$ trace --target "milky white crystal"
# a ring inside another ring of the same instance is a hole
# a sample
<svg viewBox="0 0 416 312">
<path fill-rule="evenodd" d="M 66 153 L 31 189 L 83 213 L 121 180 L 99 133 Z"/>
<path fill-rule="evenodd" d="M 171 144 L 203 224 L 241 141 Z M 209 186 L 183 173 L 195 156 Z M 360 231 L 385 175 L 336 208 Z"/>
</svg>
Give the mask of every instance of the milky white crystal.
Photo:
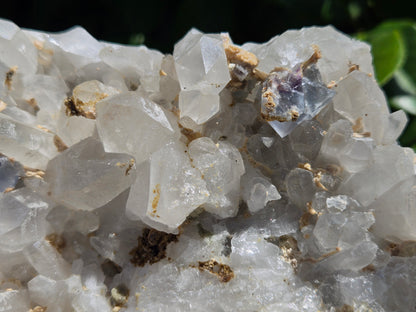
<svg viewBox="0 0 416 312">
<path fill-rule="evenodd" d="M 219 112 L 220 106 L 219 104 L 220 100 L 219 94 L 228 82 L 230 78 L 222 37 L 219 35 L 204 34 L 193 28 L 182 40 L 175 45 L 173 55 L 175 62 L 175 66 L 181 88 L 179 96 L 179 109 L 182 117 L 187 116 L 191 118 L 198 124 L 202 124 Z"/>
<path fill-rule="evenodd" d="M 204 209 L 221 217 L 227 217 L 235 215 L 238 209 L 238 200 L 240 176 L 245 172 L 243 161 L 239 152 L 235 147 L 229 144 L 222 142 L 215 144 L 210 138 L 200 138 L 193 141 L 189 145 L 189 154 L 192 160 L 192 164 L 201 171 L 203 178 L 207 185 L 210 195 L 207 201 L 204 205 Z"/>
<path fill-rule="evenodd" d="M 413 311 L 416 303 L 416 211 L 414 150 L 397 145 L 397 139 L 408 121 L 403 111 L 390 112 L 384 95 L 374 79 L 370 47 L 339 32 L 332 27 L 312 27 L 288 31 L 263 44 L 253 43 L 236 46 L 227 34 L 208 34 L 192 29 L 176 44 L 171 55 L 139 46 L 125 46 L 96 40 L 80 26 L 58 34 L 21 29 L 10 21 L 0 21 L 0 123 L 0 311 L 56 311 L 60 312 L 115 311 Z"/>
<path fill-rule="evenodd" d="M 168 143 L 171 138 L 178 137 L 176 130 L 177 126 L 170 117 L 171 113 L 167 112 L 155 103 L 150 100 L 132 92 L 128 92 L 100 101 L 97 105 L 97 129 L 100 137 L 107 152 L 123 152 L 133 155 L 138 163 L 148 159 L 150 155 Z"/>
<path fill-rule="evenodd" d="M 136 176 L 135 169 L 135 161 L 133 157 L 125 154 L 109 153 L 105 153 L 101 142 L 92 138 L 88 138 L 76 144 L 49 162 L 45 179 L 47 186 L 49 196 L 69 207 L 76 210 L 92 210 L 102 206 L 118 195 L 127 188 L 130 187 Z"/>
<path fill-rule="evenodd" d="M 210 195 L 201 172 L 193 167 L 186 147 L 182 142 L 170 142 L 152 155 L 149 160 L 141 164 L 138 168 L 138 178 L 130 190 L 131 194 L 127 202 L 127 213 L 134 219 L 141 219 L 147 224 L 159 230 L 170 232 L 177 232 L 177 227 L 183 223 L 188 215 L 199 206 L 205 203 L 209 199 Z"/>
</svg>

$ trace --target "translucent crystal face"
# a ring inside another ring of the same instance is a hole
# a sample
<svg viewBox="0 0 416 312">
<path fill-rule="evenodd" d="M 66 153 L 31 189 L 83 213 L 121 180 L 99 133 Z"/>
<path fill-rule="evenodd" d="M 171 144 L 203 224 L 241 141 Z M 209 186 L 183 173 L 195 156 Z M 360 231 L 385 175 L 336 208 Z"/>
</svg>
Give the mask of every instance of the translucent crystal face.
<svg viewBox="0 0 416 312">
<path fill-rule="evenodd" d="M 22 29 L 10 22 L 0 20 L 0 126 L 0 311 L 45 312 L 127 311 L 414 311 L 416 287 L 416 172 L 414 150 L 397 145 L 396 141 L 407 120 L 403 111 L 390 113 L 384 95 L 374 79 L 369 46 L 345 36 L 331 27 L 310 27 L 286 32 L 263 44 L 234 45 L 228 34 L 206 34 L 192 28 L 174 47 L 173 55 L 166 55 L 143 46 L 126 46 L 98 41 L 79 26 L 57 35 Z"/>
<path fill-rule="evenodd" d="M 331 100 L 334 96 L 335 92 L 322 83 L 318 69 L 315 65 L 310 65 L 305 68 L 303 64 L 295 65 L 293 70 L 282 68 L 278 68 L 274 69 L 263 83 L 261 97 L 261 112 L 262 116 L 282 138 L 290 133 L 297 125 L 306 120 L 310 120 L 318 114 Z"/>
</svg>

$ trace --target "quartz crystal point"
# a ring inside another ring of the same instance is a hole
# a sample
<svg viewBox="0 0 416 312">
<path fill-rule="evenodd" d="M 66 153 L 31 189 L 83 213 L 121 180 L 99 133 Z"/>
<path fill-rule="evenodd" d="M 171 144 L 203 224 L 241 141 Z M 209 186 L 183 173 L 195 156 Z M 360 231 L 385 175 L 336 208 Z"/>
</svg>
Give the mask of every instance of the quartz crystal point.
<svg viewBox="0 0 416 312">
<path fill-rule="evenodd" d="M 0 20 L 0 236 L 0 311 L 44 312 L 135 311 L 413 311 L 416 304 L 416 177 L 415 154 L 412 149 L 399 146 L 396 141 L 408 121 L 403 111 L 390 112 L 384 95 L 375 80 L 369 45 L 352 39 L 330 27 L 312 27 L 288 31 L 262 44 L 252 43 L 236 46 L 227 34 L 208 34 L 192 29 L 174 47 L 173 56 L 141 46 L 126 46 L 98 41 L 80 26 L 58 34 L 21 29 L 11 22 Z"/>
<path fill-rule="evenodd" d="M 171 114 L 152 101 L 133 92 L 128 92 L 100 101 L 97 105 L 97 129 L 106 151 L 115 153 L 120 152 L 130 154 L 134 156 L 138 164 L 149 158 L 151 154 L 159 149 L 169 142 L 170 139 L 178 137 L 177 126 L 173 123 Z"/>
<path fill-rule="evenodd" d="M 179 108 L 181 117 L 187 116 L 191 118 L 198 124 L 202 124 L 218 113 L 220 108 L 219 102 L 220 102 L 219 94 L 228 82 L 230 78 L 226 57 L 223 45 L 223 40 L 221 36 L 212 34 L 206 35 L 195 29 L 191 29 L 184 38 L 175 45 L 173 54 L 176 70 L 181 87 L 181 91 L 179 97 Z"/>
<path fill-rule="evenodd" d="M 183 143 L 177 142 L 170 142 L 152 155 L 149 160 L 142 163 L 138 168 L 137 177 L 136 181 L 131 188 L 129 198 L 127 202 L 127 212 L 132 219 L 140 219 L 150 226 L 162 231 L 173 232 L 177 232 L 177 227 L 183 223 L 188 215 L 199 206 L 205 203 L 210 197 L 209 191 L 200 171 L 193 167 L 186 147 Z"/>
<path fill-rule="evenodd" d="M 2 20 L 1 23 L 0 46 L 0 52 L 1 60 L 0 62 L 9 68 L 14 68 L 23 74 L 35 74 L 38 66 L 37 53 L 36 47 L 32 43 L 28 36 L 14 24 L 8 21 Z"/>
<path fill-rule="evenodd" d="M 89 138 L 73 146 L 53 159 L 49 162 L 46 175 L 45 180 L 48 185 L 48 194 L 57 201 L 75 210 L 93 210 L 105 204 L 118 195 L 132 184 L 136 177 L 135 160 L 131 156 L 124 154 L 110 153 L 106 153 L 103 148 L 101 142 L 93 138 Z"/>
<path fill-rule="evenodd" d="M 22 188 L 5 194 L 1 197 L 0 204 L 0 235 L 1 241 L 0 246 L 0 250 L 7 250 L 11 252 L 19 251 L 29 244 L 43 238 L 47 233 L 48 227 L 45 218 L 51 207 L 50 203 L 44 201 L 42 197 L 27 188 Z"/>
<path fill-rule="evenodd" d="M 59 153 L 54 143 L 54 135 L 36 128 L 22 124 L 0 113 L 0 136 L 2 153 L 24 164 L 29 167 L 41 169 L 45 169 L 49 160 Z"/>
<path fill-rule="evenodd" d="M 106 86 L 102 83 L 96 80 L 91 80 L 78 85 L 73 89 L 73 104 L 77 113 L 85 117 L 90 119 L 94 119 L 96 114 L 96 104 L 101 100 L 109 96 L 114 95 L 120 93 L 116 89 L 110 86 Z"/>
<path fill-rule="evenodd" d="M 138 87 L 138 84 L 145 92 L 159 92 L 159 82 L 161 78 L 160 72 L 162 64 L 163 54 L 158 51 L 149 49 L 144 46 L 134 47 L 109 44 L 100 51 L 100 56 L 105 63 L 123 73 L 130 87 Z"/>
<path fill-rule="evenodd" d="M 204 209 L 223 218 L 235 215 L 238 209 L 239 189 L 241 175 L 245 172 L 243 161 L 239 152 L 233 145 L 222 142 L 215 144 L 210 138 L 200 138 L 193 141 L 189 144 L 189 154 L 192 160 L 192 164 L 201 171 L 203 178 L 206 182 L 208 190 L 210 194 L 208 201 L 204 205 Z"/>
</svg>

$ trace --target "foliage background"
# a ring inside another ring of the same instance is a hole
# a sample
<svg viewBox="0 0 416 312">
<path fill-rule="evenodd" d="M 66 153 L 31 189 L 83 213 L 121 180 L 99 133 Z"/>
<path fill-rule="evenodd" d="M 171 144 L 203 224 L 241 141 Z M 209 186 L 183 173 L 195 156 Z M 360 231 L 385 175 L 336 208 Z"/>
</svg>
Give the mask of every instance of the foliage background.
<svg viewBox="0 0 416 312">
<path fill-rule="evenodd" d="M 0 17 L 12 20 L 21 27 L 50 31 L 61 31 L 76 25 L 80 25 L 87 29 L 97 39 L 121 43 L 138 44 L 143 43 L 150 47 L 169 54 L 173 49 L 173 45 L 193 26 L 205 32 L 229 32 L 235 43 L 240 44 L 248 41 L 263 42 L 291 28 L 300 28 L 304 26 L 332 24 L 341 31 L 355 36 L 372 44 L 378 82 L 383 86 L 393 111 L 402 107 L 409 115 L 409 125 L 400 140 L 402 144 L 416 148 L 416 1 L 410 0 L 261 0 L 247 2 L 240 0 L 212 0 L 208 1 L 188 0 L 169 1 L 159 0 L 142 1 L 126 0 L 113 1 L 109 0 L 93 1 L 80 0 L 62 1 L 52 0 L 12 1 L 2 1 Z"/>
</svg>

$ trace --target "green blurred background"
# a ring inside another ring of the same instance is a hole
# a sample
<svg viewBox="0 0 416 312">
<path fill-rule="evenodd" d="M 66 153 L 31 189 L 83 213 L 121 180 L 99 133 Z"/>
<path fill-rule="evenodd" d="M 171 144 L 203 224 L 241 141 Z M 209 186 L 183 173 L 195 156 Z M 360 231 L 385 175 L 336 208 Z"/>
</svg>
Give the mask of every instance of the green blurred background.
<svg viewBox="0 0 416 312">
<path fill-rule="evenodd" d="M 21 27 L 50 31 L 61 31 L 78 24 L 87 29 L 96 39 L 129 44 L 143 44 L 167 53 L 173 51 L 173 45 L 193 26 L 205 32 L 229 32 L 234 42 L 240 44 L 248 41 L 263 42 L 291 28 L 300 28 L 304 26 L 332 24 L 340 30 L 370 43 L 372 47 L 377 79 L 384 89 L 393 110 L 403 108 L 409 115 L 409 125 L 400 140 L 402 144 L 416 148 L 416 0 L 402 0 L 391 1 L 363 0 L 268 0 L 256 1 L 218 0 L 204 1 L 190 0 L 168 1 L 157 0 L 143 1 L 126 0 L 112 1 L 108 0 L 94 1 L 77 0 L 65 1 L 54 0 L 26 1 L 10 1 L 2 1 L 0 17 L 12 20 Z"/>
</svg>

